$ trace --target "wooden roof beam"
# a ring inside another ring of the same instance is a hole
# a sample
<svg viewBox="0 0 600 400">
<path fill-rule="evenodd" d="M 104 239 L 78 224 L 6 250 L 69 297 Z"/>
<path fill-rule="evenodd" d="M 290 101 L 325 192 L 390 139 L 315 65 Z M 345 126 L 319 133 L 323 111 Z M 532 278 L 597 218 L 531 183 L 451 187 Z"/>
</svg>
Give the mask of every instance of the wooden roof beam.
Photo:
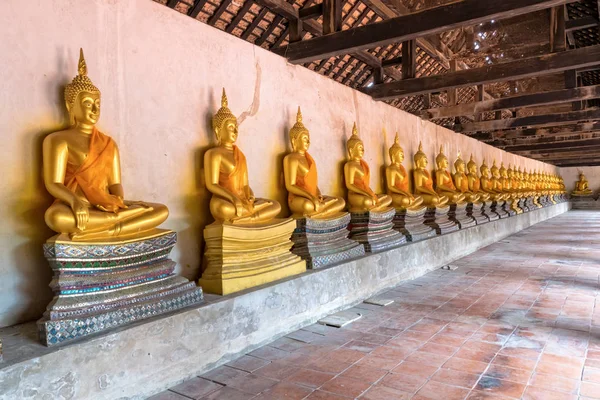
<svg viewBox="0 0 600 400">
<path fill-rule="evenodd" d="M 426 120 L 433 119 L 472 115 L 483 112 L 488 112 L 498 110 L 537 106 L 557 104 L 574 101 L 586 100 L 600 98 L 600 85 L 582 87 L 530 94 L 499 98 L 491 100 L 462 104 L 454 106 L 423 110 L 421 113 L 421 117 Z"/>
<path fill-rule="evenodd" d="M 510 80 L 514 80 L 555 73 L 571 69 L 583 68 L 595 65 L 600 65 L 600 45 L 596 45 L 567 51 L 568 52 L 555 53 L 497 64 L 487 65 L 483 67 L 457 71 L 444 74 L 405 80 L 385 84 L 375 85 L 369 88 L 368 93 L 374 98 L 380 100 L 387 100 L 395 98 L 441 91 L 459 87 L 472 86 Z"/>
<path fill-rule="evenodd" d="M 421 11 L 413 14 L 392 18 L 381 22 L 299 42 L 288 45 L 287 56 L 290 62 L 298 64 L 350 53 L 357 51 L 409 40 L 450 30 L 464 26 L 477 24 L 492 19 L 500 19 L 528 13 L 572 2 L 574 0 L 506 0 L 498 1 L 464 0 L 459 2 Z M 260 0 L 271 2 L 275 0 Z"/>
<path fill-rule="evenodd" d="M 567 20 L 565 28 L 567 32 L 571 32 L 576 30 L 587 29 L 597 27 L 600 25 L 600 22 L 596 18 L 592 17 L 583 18 L 571 20 Z"/>
<path fill-rule="evenodd" d="M 455 131 L 463 133 L 482 131 L 492 131 L 517 128 L 517 127 L 548 126 L 568 125 L 579 122 L 600 120 L 600 109 L 588 109 L 590 110 L 574 111 L 565 113 L 541 115 L 535 115 L 531 116 L 474 122 L 455 126 Z"/>
</svg>

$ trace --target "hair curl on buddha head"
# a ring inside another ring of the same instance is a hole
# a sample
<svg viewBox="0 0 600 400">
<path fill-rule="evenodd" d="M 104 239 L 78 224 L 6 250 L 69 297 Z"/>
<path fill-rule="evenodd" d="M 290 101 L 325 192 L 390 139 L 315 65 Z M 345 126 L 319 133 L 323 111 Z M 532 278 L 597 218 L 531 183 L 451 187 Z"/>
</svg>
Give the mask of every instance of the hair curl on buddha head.
<svg viewBox="0 0 600 400">
<path fill-rule="evenodd" d="M 467 164 L 467 167 L 470 171 L 473 167 L 477 168 L 477 165 L 473 158 L 473 154 L 471 154 L 470 159 Z"/>
<path fill-rule="evenodd" d="M 304 133 L 308 134 L 308 130 L 304 125 L 303 123 L 303 119 L 300 107 L 299 105 L 297 113 L 296 122 L 290 130 L 289 134 L 290 138 L 290 141 L 293 148 L 297 139 Z"/>
<path fill-rule="evenodd" d="M 454 163 L 454 166 L 456 170 L 458 170 L 458 166 L 462 164 L 464 164 L 464 160 L 461 157 L 461 153 L 460 150 L 457 154 L 457 157 Z"/>
<path fill-rule="evenodd" d="M 447 158 L 443 152 L 443 145 L 440 145 L 440 149 L 439 153 L 436 157 L 436 164 L 439 165 L 443 160 L 447 160 Z"/>
<path fill-rule="evenodd" d="M 394 156 L 395 155 L 401 152 L 403 153 L 404 151 L 402 147 L 400 146 L 399 142 L 399 138 L 398 133 L 396 133 L 393 145 L 390 147 L 389 152 L 390 159 L 392 159 Z"/>
<path fill-rule="evenodd" d="M 356 123 L 354 123 L 351 136 L 347 141 L 347 150 L 349 155 L 351 155 L 353 150 L 358 144 L 363 143 L 359 136 L 358 135 L 358 131 L 356 125 Z"/>
<path fill-rule="evenodd" d="M 73 78 L 72 82 L 66 85 L 64 92 L 64 96 L 67 107 L 70 112 L 75 103 L 78 95 L 82 92 L 96 93 L 100 94 L 100 90 L 95 86 L 87 75 L 87 67 L 82 48 L 80 48 L 80 56 L 78 66 L 78 75 Z M 76 121 L 72 120 L 73 124 Z"/>
<path fill-rule="evenodd" d="M 220 141 L 220 135 L 221 134 L 217 133 L 217 129 L 220 129 L 226 121 L 230 120 L 234 120 L 237 125 L 237 119 L 235 115 L 231 111 L 228 107 L 228 101 L 224 87 L 223 89 L 221 103 L 221 107 L 214 116 L 212 120 L 212 126 L 215 133 L 217 137 L 218 141 Z"/>
</svg>

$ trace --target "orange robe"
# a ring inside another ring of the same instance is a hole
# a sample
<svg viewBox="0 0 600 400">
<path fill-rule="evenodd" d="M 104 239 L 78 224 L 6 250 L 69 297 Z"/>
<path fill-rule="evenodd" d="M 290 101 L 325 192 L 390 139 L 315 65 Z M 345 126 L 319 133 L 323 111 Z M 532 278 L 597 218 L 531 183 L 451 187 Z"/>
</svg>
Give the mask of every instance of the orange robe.
<svg viewBox="0 0 600 400">
<path fill-rule="evenodd" d="M 296 179 L 296 186 L 297 186 L 305 190 L 313 196 L 316 197 L 318 193 L 317 188 L 318 179 L 317 172 L 316 164 L 313 158 L 306 151 L 305 156 L 308 166 L 308 172 L 303 177 L 297 174 Z M 297 196 L 289 192 L 288 196 L 288 200 L 291 201 Z"/>
<path fill-rule="evenodd" d="M 449 173 L 449 172 L 445 170 L 444 173 L 444 174 L 448 177 L 449 181 L 448 183 L 442 185 L 438 184 L 438 188 L 441 189 L 445 189 L 449 191 L 456 191 L 456 188 L 453 182 L 452 178 Z"/>
<path fill-rule="evenodd" d="M 461 184 L 460 191 L 463 192 L 467 192 L 469 191 L 468 184 L 468 179 L 466 175 L 467 174 L 462 174 Z"/>
<path fill-rule="evenodd" d="M 423 185 L 426 189 L 433 190 L 433 181 L 429 172 L 430 171 L 424 170 L 423 171 L 427 178 L 427 180 Z"/>
<path fill-rule="evenodd" d="M 409 192 L 409 181 L 408 176 L 405 169 L 401 164 L 399 167 L 400 171 L 404 177 L 401 181 L 397 179 L 394 186 L 398 189 L 403 191 L 407 193 Z"/>
<path fill-rule="evenodd" d="M 370 169 L 368 165 L 365 161 L 361 159 L 360 164 L 362 168 L 364 173 L 361 179 L 355 175 L 354 184 L 359 188 L 368 193 L 372 196 L 375 196 L 375 194 L 369 185 L 370 183 Z"/>
<path fill-rule="evenodd" d="M 480 178 L 474 178 L 473 181 L 472 186 L 472 190 L 475 194 L 476 193 L 479 191 L 480 191 L 481 183 Z"/>
<path fill-rule="evenodd" d="M 69 162 L 67 164 L 65 178 L 65 186 L 74 193 L 80 188 L 90 204 L 96 206 L 101 206 L 107 210 L 113 212 L 126 207 L 122 199 L 109 193 L 109 183 L 108 178 L 112 175 L 112 171 L 116 148 L 114 141 L 94 128 L 91 138 L 89 152 L 87 157 L 80 166 Z"/>
<path fill-rule="evenodd" d="M 244 178 L 247 173 L 247 166 L 246 159 L 244 155 L 235 144 L 233 148 L 234 163 L 235 165 L 233 170 L 229 173 L 220 171 L 219 176 L 219 185 L 225 188 L 233 193 L 241 199 L 247 199 L 246 193 L 244 189 Z"/>
</svg>

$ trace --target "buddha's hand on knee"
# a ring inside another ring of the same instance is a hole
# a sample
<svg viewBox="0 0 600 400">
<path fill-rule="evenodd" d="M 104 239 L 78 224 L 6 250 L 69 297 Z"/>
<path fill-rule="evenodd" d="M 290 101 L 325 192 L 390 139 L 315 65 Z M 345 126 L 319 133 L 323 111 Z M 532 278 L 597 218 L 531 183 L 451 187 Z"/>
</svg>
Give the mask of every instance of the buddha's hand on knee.
<svg viewBox="0 0 600 400">
<path fill-rule="evenodd" d="M 139 206 L 145 208 L 152 208 L 152 206 L 151 206 L 145 202 L 141 201 L 125 201 L 126 206 Z"/>
<path fill-rule="evenodd" d="M 77 229 L 81 231 L 85 230 L 86 227 L 89 220 L 89 211 L 88 206 L 76 198 L 71 206 L 71 207 L 75 217 L 76 225 Z"/>
</svg>

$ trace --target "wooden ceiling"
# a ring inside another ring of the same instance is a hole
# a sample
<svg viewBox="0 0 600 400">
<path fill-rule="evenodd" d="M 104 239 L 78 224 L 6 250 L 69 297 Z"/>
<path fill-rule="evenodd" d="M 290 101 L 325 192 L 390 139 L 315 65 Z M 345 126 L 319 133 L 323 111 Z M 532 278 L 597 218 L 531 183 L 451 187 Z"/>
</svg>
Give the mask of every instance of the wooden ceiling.
<svg viewBox="0 0 600 400">
<path fill-rule="evenodd" d="M 153 0 L 159 3 L 283 56 L 287 59 L 403 110 L 510 152 L 561 166 L 600 165 L 600 27 L 599 0 L 219 0 Z"/>
</svg>

